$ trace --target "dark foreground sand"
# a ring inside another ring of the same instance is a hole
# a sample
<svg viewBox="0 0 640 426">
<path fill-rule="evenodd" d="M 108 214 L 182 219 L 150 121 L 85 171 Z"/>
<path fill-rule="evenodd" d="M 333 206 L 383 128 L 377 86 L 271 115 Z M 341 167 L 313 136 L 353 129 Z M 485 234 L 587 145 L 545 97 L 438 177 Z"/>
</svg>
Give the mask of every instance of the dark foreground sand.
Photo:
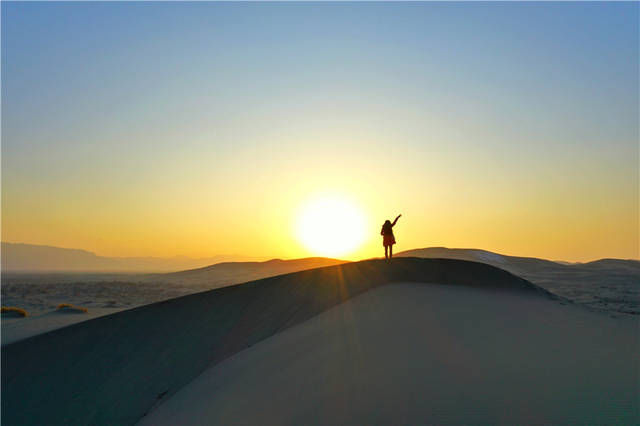
<svg viewBox="0 0 640 426">
<path fill-rule="evenodd" d="M 409 423 L 447 420 L 452 422 L 546 420 L 583 422 L 589 414 L 596 421 L 637 422 L 637 375 L 635 322 L 615 319 L 562 302 L 522 279 L 488 265 L 456 260 L 403 258 L 388 264 L 378 259 L 288 274 L 174 299 L 86 321 L 5 346 L 2 351 L 2 424 L 131 424 L 170 416 L 176 424 L 200 421 L 188 413 L 201 411 L 200 423 L 297 423 L 374 422 Z M 368 295 L 318 318 L 312 318 L 352 298 Z M 425 284 L 380 286 L 394 282 L 437 283 Z M 210 404 L 219 408 L 213 414 L 204 407 Z M 220 371 L 221 381 L 209 381 Z M 317 321 L 330 321 L 324 326 L 318 328 Z M 471 414 L 454 414 L 462 409 Z"/>
<path fill-rule="evenodd" d="M 633 324 L 529 295 L 432 284 L 400 283 L 380 287 L 335 307 L 308 321 L 274 336 L 209 369 L 142 420 L 141 425 L 237 425 L 424 424 L 585 424 L 637 424 L 637 378 L 634 374 Z"/>
</svg>

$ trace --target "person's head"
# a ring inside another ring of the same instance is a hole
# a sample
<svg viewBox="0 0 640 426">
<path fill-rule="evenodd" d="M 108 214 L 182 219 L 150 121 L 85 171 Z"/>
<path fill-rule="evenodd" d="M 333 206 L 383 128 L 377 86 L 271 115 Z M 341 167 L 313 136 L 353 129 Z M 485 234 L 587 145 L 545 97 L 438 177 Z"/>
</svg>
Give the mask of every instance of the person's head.
<svg viewBox="0 0 640 426">
<path fill-rule="evenodd" d="M 391 226 L 391 222 L 390 220 L 386 220 L 384 224 L 385 227 L 390 226 Z"/>
</svg>

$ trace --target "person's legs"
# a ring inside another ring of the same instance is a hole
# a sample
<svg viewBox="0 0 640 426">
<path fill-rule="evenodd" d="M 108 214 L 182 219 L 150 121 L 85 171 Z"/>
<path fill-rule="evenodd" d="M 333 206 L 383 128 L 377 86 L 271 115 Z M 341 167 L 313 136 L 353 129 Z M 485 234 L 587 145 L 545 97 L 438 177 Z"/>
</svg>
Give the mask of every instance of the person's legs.
<svg viewBox="0 0 640 426">
<path fill-rule="evenodd" d="M 388 259 L 388 246 L 386 245 L 384 246 L 385 250 L 385 259 Z"/>
<path fill-rule="evenodd" d="M 393 251 L 393 245 L 390 245 L 389 248 L 389 257 L 391 260 L 393 253 L 392 253 Z"/>
</svg>

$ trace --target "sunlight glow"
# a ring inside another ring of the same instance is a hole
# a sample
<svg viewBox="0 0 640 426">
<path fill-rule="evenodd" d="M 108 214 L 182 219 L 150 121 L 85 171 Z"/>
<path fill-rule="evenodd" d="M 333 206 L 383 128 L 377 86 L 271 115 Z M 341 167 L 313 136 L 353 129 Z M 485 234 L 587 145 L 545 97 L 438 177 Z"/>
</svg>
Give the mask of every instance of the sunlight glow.
<svg viewBox="0 0 640 426">
<path fill-rule="evenodd" d="M 355 203 L 345 197 L 333 195 L 324 195 L 312 198 L 302 206 L 298 214 L 298 219 L 296 225 L 296 233 L 299 240 L 307 249 L 317 255 L 328 256 L 341 256 L 350 254 L 361 246 L 365 239 L 367 227 L 365 217 Z"/>
</svg>

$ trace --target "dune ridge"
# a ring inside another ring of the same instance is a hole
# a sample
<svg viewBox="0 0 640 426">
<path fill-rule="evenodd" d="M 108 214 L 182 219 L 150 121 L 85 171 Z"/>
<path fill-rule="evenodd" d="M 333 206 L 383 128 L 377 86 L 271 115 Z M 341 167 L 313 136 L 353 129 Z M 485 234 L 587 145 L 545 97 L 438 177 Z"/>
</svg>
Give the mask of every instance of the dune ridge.
<svg viewBox="0 0 640 426">
<path fill-rule="evenodd" d="M 510 256 L 477 249 L 453 249 L 442 247 L 425 248 L 409 250 L 397 253 L 397 257 L 443 258 L 475 261 L 489 264 L 510 272 L 546 289 L 554 294 L 597 310 L 610 311 L 627 315 L 640 315 L 640 261 L 629 259 L 602 259 L 585 263 L 564 263 L 529 257 Z"/>
<path fill-rule="evenodd" d="M 392 282 L 416 282 L 471 286 L 496 291 L 518 291 L 540 297 L 555 298 L 552 294 L 506 271 L 481 263 L 447 259 L 398 258 L 389 264 L 383 260 L 370 260 L 302 271 L 185 296 L 97 318 L 11 344 L 3 348 L 2 367 L 2 422 L 7 425 L 52 424 L 132 424 L 141 419 L 153 406 L 176 392 L 207 368 L 283 330 L 305 321 L 367 290 Z"/>
</svg>

